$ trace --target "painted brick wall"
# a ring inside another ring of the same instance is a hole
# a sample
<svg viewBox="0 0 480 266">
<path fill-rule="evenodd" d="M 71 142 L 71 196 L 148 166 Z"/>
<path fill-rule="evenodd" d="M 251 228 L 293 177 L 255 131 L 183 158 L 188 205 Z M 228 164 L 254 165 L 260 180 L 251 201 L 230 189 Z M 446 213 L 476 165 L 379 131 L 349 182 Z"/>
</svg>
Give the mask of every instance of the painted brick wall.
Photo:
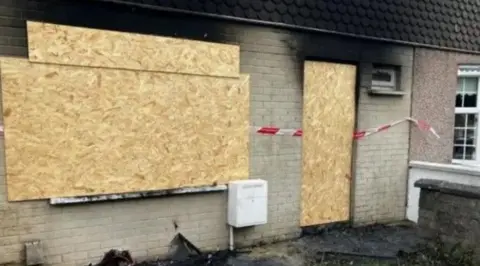
<svg viewBox="0 0 480 266">
<path fill-rule="evenodd" d="M 252 120 L 254 124 L 278 125 L 280 127 L 300 127 L 302 114 L 302 83 L 303 59 L 312 57 L 359 62 L 360 82 L 360 92 L 357 118 L 358 128 L 364 129 L 373 127 L 410 116 L 410 100 L 413 66 L 413 48 L 365 42 L 357 40 L 331 37 L 327 35 L 315 35 L 266 30 L 252 27 L 240 28 L 232 28 L 234 39 L 240 43 L 243 54 L 249 56 L 242 57 L 243 71 L 251 73 L 262 71 L 253 75 L 252 86 L 264 89 L 252 91 L 253 99 Z M 353 210 L 354 223 L 364 223 L 405 219 L 406 195 L 410 124 L 406 123 L 382 133 L 357 142 L 356 153 Z M 401 97 L 390 97 L 368 96 L 367 89 L 371 83 L 371 74 L 372 64 L 388 64 L 400 66 L 400 85 L 405 94 Z M 274 167 L 261 168 L 265 171 L 260 176 L 277 173 L 280 177 L 284 171 L 301 182 L 301 143 L 294 142 L 291 150 L 298 159 L 285 168 L 275 155 L 266 160 L 267 156 L 260 160 L 252 156 L 252 166 L 258 163 Z M 254 140 L 267 147 L 273 147 L 283 144 L 287 141 L 297 141 L 288 137 L 274 138 L 252 136 Z M 254 100 L 258 98 L 266 100 L 258 107 Z M 250 67 L 248 62 L 255 62 L 263 67 Z M 252 175 L 256 175 L 257 167 L 252 168 Z M 276 100 L 283 97 L 283 101 Z"/>
<path fill-rule="evenodd" d="M 173 220 L 179 225 L 179 231 L 201 248 L 208 250 L 227 247 L 228 239 L 226 220 L 226 195 L 221 193 L 212 194 L 179 196 L 167 198 L 61 207 L 51 207 L 45 202 L 7 203 L 4 171 L 3 142 L 0 163 L 0 245 L 0 263 L 19 263 L 23 258 L 23 241 L 38 239 L 44 241 L 47 265 L 81 265 L 101 257 L 104 251 L 113 248 L 130 249 L 136 258 L 159 256 L 167 252 L 169 242 L 175 233 Z M 300 231 L 298 227 L 300 174 L 300 138 L 276 138 L 252 136 L 251 143 L 251 178 L 265 178 L 270 182 L 269 225 L 258 228 L 252 231 L 240 232 L 237 241 L 245 245 L 261 240 L 266 241 L 297 237 Z M 258 44 L 252 41 L 242 42 L 242 72 L 251 73 L 252 101 L 252 121 L 256 124 L 276 124 L 281 126 L 300 127 L 301 111 L 301 89 L 297 74 L 300 67 L 294 64 L 291 56 L 283 52 L 285 44 L 267 38 Z M 1 38 L 6 44 L 0 47 L 0 54 L 11 56 L 27 56 L 26 43 L 26 35 L 23 21 L 18 28 L 12 28 L 8 31 L 1 31 Z M 21 15 L 26 10 L 9 8 L 1 1 L 3 14 Z M 237 34 L 233 32 L 225 32 L 225 38 L 230 38 L 231 42 L 236 42 Z M 24 41 L 10 42 L 14 37 Z M 242 33 L 238 33 L 238 39 L 242 39 Z M 14 16 L 14 21 L 22 21 Z M 268 34 L 268 30 L 262 31 Z"/>
<path fill-rule="evenodd" d="M 410 126 L 407 122 L 390 129 L 386 132 L 377 134 L 357 142 L 357 159 L 355 164 L 356 178 L 355 183 L 354 214 L 354 220 L 359 223 L 366 223 L 374 221 L 383 221 L 403 219 L 406 211 L 406 193 L 408 169 L 409 132 Z M 410 116 L 410 101 L 412 78 L 413 49 L 402 47 L 392 47 L 387 56 L 377 53 L 381 50 L 373 48 L 369 50 L 364 50 L 362 54 L 363 66 L 361 76 L 361 92 L 359 101 L 358 120 L 358 127 L 363 129 L 377 126 Z M 371 83 L 371 72 L 370 63 L 377 63 L 382 61 L 389 64 L 401 66 L 400 77 L 400 87 L 406 94 L 401 97 L 388 97 L 368 96 L 366 89 Z"/>
<path fill-rule="evenodd" d="M 0 159 L 0 263 L 18 263 L 23 259 L 22 242 L 39 238 L 44 242 L 47 265 L 81 265 L 100 257 L 103 252 L 111 248 L 130 249 L 135 257 L 153 257 L 167 252 L 168 242 L 175 233 L 173 221 L 178 222 L 179 230 L 202 249 L 226 248 L 228 240 L 226 225 L 226 194 L 189 195 L 166 198 L 61 207 L 51 207 L 44 201 L 17 203 L 7 203 L 4 175 L 4 158 Z M 302 96 L 303 62 L 306 57 L 324 58 L 360 62 L 361 88 L 359 103 L 358 123 L 360 128 L 367 128 L 409 115 L 410 111 L 409 95 L 411 79 L 412 52 L 410 48 L 365 42 L 353 39 L 336 38 L 330 35 L 314 35 L 253 26 L 231 24 L 210 21 L 202 26 L 206 36 L 214 35 L 224 42 L 240 44 L 241 48 L 241 71 L 251 74 L 251 125 L 273 125 L 290 128 L 301 126 L 302 112 Z M 250 145 L 250 177 L 269 180 L 269 225 L 239 231 L 236 239 L 238 244 L 246 245 L 259 241 L 271 241 L 298 236 L 299 230 L 301 171 L 301 139 L 289 137 L 272 137 L 252 135 Z M 408 142 L 409 133 L 407 124 L 390 131 L 358 142 L 354 196 L 354 220 L 359 223 L 380 220 L 404 219 Z M 23 18 L 28 17 L 31 11 L 38 16 L 36 1 L 27 1 L 30 5 L 13 8 L 14 1 L 0 1 L 0 11 L 5 31 L 0 31 L 0 55 L 26 56 L 26 37 Z M 369 70 L 372 62 L 402 65 L 402 86 L 408 92 L 406 96 L 399 98 L 374 98 L 366 94 L 365 88 L 369 83 Z M 155 19 L 156 29 L 169 24 L 177 24 L 180 32 L 183 26 L 200 27 L 197 20 L 188 22 L 183 18 L 166 20 L 159 17 Z"/>
<path fill-rule="evenodd" d="M 26 44 L 27 46 L 26 34 L 24 29 L 25 25 L 24 19 L 27 15 L 27 13 L 36 12 L 34 6 L 29 6 L 25 3 L 21 7 L 23 8 L 13 8 L 15 7 L 20 7 L 13 2 L 15 1 L 6 1 L 2 0 L 0 3 L 0 55 L 21 56 L 27 54 Z M 26 1 L 18 1 L 22 3 Z"/>
</svg>

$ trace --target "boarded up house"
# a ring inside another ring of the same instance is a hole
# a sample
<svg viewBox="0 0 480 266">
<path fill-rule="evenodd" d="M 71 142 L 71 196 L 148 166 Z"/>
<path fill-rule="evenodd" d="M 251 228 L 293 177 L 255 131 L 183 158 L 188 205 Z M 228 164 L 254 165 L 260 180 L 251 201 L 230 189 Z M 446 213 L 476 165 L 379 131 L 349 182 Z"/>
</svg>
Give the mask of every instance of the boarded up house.
<svg viewBox="0 0 480 266">
<path fill-rule="evenodd" d="M 480 39 L 476 13 L 480 6 L 472 1 L 402 1 L 398 3 L 384 0 L 302 1 L 273 0 L 191 1 L 132 1 L 0 0 L 0 58 L 4 136 L 1 140 L 0 205 L 0 263 L 21 264 L 25 259 L 24 242 L 39 240 L 43 245 L 45 265 L 81 265 L 99 258 L 110 248 L 128 249 L 139 258 L 164 255 L 175 232 L 180 232 L 204 250 L 226 248 L 228 243 L 226 184 L 235 180 L 260 179 L 268 181 L 268 224 L 236 231 L 236 245 L 248 245 L 298 237 L 302 227 L 348 221 L 358 224 L 406 219 L 408 158 L 449 161 L 453 144 L 454 107 L 458 64 L 479 63 Z M 384 132 L 362 138 L 362 131 L 405 118 L 425 119 L 437 130 L 442 139 L 432 138 L 407 121 Z"/>
</svg>

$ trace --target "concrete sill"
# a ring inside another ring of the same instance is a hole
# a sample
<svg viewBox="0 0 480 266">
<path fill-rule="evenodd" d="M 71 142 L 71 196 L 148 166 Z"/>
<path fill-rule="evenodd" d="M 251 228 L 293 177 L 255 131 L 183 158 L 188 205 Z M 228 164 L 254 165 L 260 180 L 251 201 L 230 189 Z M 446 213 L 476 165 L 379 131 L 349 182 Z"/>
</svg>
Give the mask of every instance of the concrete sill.
<svg viewBox="0 0 480 266">
<path fill-rule="evenodd" d="M 406 93 L 402 91 L 389 91 L 373 89 L 369 89 L 368 92 L 370 95 L 379 96 L 394 96 L 401 97 L 405 95 L 406 95 Z"/>
<path fill-rule="evenodd" d="M 49 201 L 50 205 L 67 205 L 100 202 L 113 201 L 134 199 L 149 198 L 162 197 L 172 195 L 192 194 L 203 193 L 222 192 L 227 190 L 227 185 L 217 185 L 215 186 L 209 186 L 193 187 L 173 189 L 168 190 L 152 191 L 138 192 L 118 194 L 106 194 L 102 195 L 82 196 L 69 197 L 51 198 Z"/>
<path fill-rule="evenodd" d="M 480 199 L 480 187 L 467 185 L 456 183 L 438 180 L 426 179 L 421 179 L 415 182 L 414 186 L 422 189 L 429 190 L 434 192 L 438 192 L 455 196 L 474 199 Z"/>
<path fill-rule="evenodd" d="M 460 174 L 475 176 L 480 176 L 480 167 L 470 166 L 466 165 L 450 164 L 437 163 L 418 161 L 410 161 L 409 163 L 409 167 L 411 168 L 424 169 L 434 171 L 446 172 Z"/>
</svg>

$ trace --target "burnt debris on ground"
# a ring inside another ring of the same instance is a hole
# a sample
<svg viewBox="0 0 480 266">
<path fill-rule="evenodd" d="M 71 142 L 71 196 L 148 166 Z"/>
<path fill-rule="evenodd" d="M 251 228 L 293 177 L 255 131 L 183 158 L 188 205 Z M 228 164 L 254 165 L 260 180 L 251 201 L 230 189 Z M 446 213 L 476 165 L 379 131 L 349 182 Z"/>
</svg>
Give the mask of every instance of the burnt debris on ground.
<svg viewBox="0 0 480 266">
<path fill-rule="evenodd" d="M 104 254 L 104 256 L 100 262 L 94 265 L 92 265 L 90 262 L 89 266 L 108 266 L 127 265 L 134 265 L 134 261 L 129 251 L 121 251 L 112 249 Z"/>
<path fill-rule="evenodd" d="M 145 261 L 137 263 L 133 262 L 128 262 L 124 260 L 116 260 L 110 256 L 110 260 L 104 258 L 103 263 L 94 264 L 97 266 L 228 266 L 288 266 L 276 258 L 250 258 L 248 255 L 235 253 L 228 251 L 220 251 L 217 252 L 192 256 L 188 258 L 180 260 L 167 260 Z M 122 251 L 113 250 L 109 252 L 117 253 Z"/>
<path fill-rule="evenodd" d="M 360 227 L 326 228 L 321 230 L 315 234 L 308 235 L 295 242 L 302 249 L 308 250 L 307 252 L 313 254 L 319 252 L 335 253 L 356 256 L 362 256 L 382 258 L 396 258 L 399 252 L 405 252 L 407 253 L 415 251 L 418 246 L 422 244 L 422 240 L 418 236 L 417 229 L 411 225 L 389 225 L 376 224 Z"/>
<path fill-rule="evenodd" d="M 319 230 L 313 234 L 305 235 L 298 239 L 274 244 L 255 247 L 243 252 L 220 251 L 208 253 L 202 252 L 191 243 L 181 234 L 177 235 L 171 243 L 174 248 L 171 258 L 176 258 L 169 260 L 147 261 L 135 263 L 133 260 L 123 259 L 127 253 L 120 251 L 110 251 L 105 254 L 104 260 L 95 266 L 188 266 L 192 265 L 199 266 L 283 266 L 290 265 L 294 266 L 313 265 L 407 265 L 401 262 L 403 258 L 399 254 L 412 254 L 418 251 L 418 247 L 423 244 L 418 235 L 416 228 L 412 226 L 390 225 L 370 225 L 356 228 L 344 226 Z"/>
</svg>

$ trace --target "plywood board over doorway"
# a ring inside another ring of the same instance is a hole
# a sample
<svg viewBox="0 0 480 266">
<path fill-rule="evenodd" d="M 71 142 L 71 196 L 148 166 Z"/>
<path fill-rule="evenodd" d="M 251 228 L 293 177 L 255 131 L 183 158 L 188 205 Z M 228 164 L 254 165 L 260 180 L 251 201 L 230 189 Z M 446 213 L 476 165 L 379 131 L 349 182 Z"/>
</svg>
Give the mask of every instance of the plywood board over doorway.
<svg viewBox="0 0 480 266">
<path fill-rule="evenodd" d="M 353 134 L 355 118 L 355 94 L 356 66 L 352 65 L 322 62 L 305 61 L 304 74 L 303 138 L 303 166 L 301 226 L 308 226 L 349 220 L 350 207 L 351 163 Z"/>
</svg>

